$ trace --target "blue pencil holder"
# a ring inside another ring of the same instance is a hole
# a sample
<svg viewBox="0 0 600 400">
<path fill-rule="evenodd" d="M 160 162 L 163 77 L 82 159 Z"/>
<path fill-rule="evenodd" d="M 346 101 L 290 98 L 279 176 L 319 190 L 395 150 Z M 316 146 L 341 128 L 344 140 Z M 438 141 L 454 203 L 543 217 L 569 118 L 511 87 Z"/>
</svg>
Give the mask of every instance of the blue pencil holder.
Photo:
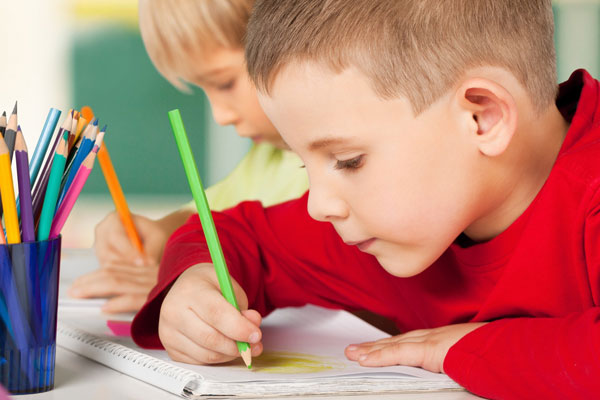
<svg viewBox="0 0 600 400">
<path fill-rule="evenodd" d="M 54 378 L 56 343 L 56 330 L 61 241 L 60 237 L 46 241 L 5 245 L 0 246 L 0 383 L 12 394 L 38 393 L 50 390 L 54 387 Z"/>
</svg>

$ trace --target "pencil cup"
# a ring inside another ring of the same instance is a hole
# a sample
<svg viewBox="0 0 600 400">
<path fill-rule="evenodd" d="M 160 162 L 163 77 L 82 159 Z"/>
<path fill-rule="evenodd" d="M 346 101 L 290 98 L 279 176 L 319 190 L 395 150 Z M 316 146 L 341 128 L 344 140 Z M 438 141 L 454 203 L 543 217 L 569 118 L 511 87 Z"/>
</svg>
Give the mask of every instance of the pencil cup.
<svg viewBox="0 0 600 400">
<path fill-rule="evenodd" d="M 61 236 L 51 240 L 27 243 L 0 245 L 0 384 L 13 394 L 37 393 L 51 390 L 54 385 L 56 330 L 61 241 Z"/>
</svg>

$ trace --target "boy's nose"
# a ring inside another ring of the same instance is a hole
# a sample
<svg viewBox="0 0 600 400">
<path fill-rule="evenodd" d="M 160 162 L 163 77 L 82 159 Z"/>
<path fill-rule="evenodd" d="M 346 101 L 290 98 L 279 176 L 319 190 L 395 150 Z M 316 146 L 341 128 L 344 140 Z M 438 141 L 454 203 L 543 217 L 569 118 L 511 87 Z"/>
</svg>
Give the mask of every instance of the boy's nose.
<svg viewBox="0 0 600 400">
<path fill-rule="evenodd" d="M 214 105 L 213 103 L 212 108 L 213 117 L 217 124 L 222 126 L 235 125 L 238 117 L 236 112 L 232 109 L 226 106 Z"/>
<path fill-rule="evenodd" d="M 309 215 L 314 219 L 319 221 L 330 222 L 348 217 L 348 209 L 346 203 L 339 197 L 335 195 L 334 191 L 329 188 L 328 190 L 326 185 L 313 185 L 311 182 L 307 206 Z"/>
</svg>

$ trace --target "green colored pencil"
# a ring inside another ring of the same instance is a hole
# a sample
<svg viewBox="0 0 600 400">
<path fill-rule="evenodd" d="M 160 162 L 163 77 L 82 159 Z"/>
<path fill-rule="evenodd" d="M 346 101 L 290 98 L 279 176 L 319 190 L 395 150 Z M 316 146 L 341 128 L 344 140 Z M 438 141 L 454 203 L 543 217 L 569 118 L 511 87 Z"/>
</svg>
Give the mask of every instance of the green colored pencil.
<svg viewBox="0 0 600 400">
<path fill-rule="evenodd" d="M 212 260 L 217 276 L 220 288 L 223 295 L 227 301 L 239 310 L 232 285 L 231 280 L 211 213 L 187 136 L 179 110 L 175 110 L 169 111 L 168 115 L 190 187 L 197 209 Z M 237 342 L 238 349 L 246 365 L 251 369 L 251 350 L 248 342 Z"/>
<path fill-rule="evenodd" d="M 67 152 L 67 143 L 64 136 L 62 136 L 57 146 L 55 155 L 53 159 L 46 191 L 39 221 L 37 236 L 38 241 L 44 241 L 48 239 L 52 223 L 56 209 L 56 204 L 58 199 L 62 176 L 65 168 Z"/>
</svg>

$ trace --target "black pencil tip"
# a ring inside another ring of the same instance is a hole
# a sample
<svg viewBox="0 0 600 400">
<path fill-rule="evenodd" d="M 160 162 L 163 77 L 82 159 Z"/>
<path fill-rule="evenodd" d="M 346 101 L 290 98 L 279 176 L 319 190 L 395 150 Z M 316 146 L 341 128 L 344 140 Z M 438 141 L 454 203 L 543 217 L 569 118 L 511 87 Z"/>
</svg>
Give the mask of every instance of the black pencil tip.
<svg viewBox="0 0 600 400">
<path fill-rule="evenodd" d="M 17 114 L 17 102 L 16 100 L 12 114 Z"/>
<path fill-rule="evenodd" d="M 2 114 L 2 116 L 6 117 L 6 112 L 5 110 Z"/>
</svg>

